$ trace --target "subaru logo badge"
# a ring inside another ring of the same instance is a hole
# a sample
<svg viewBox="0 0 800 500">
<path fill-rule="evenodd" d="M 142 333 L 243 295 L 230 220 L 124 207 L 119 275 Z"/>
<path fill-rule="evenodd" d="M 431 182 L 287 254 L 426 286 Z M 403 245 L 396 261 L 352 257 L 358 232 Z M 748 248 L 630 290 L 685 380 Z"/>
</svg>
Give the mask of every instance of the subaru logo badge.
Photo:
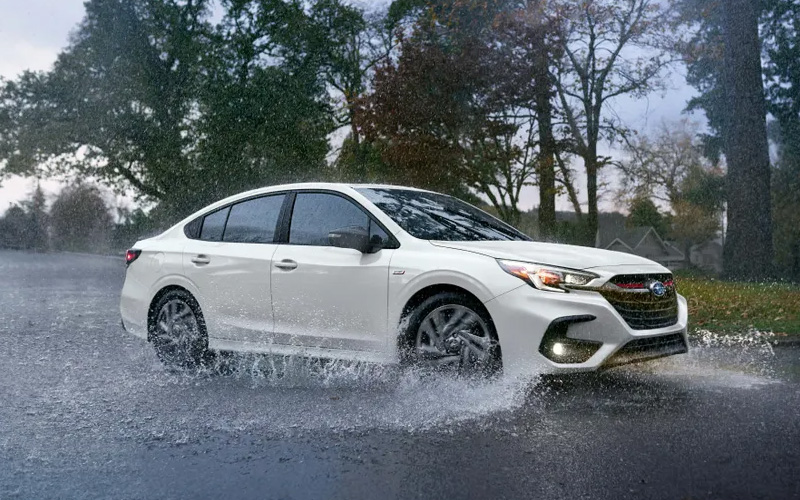
<svg viewBox="0 0 800 500">
<path fill-rule="evenodd" d="M 667 288 L 661 281 L 657 281 L 650 284 L 649 287 L 651 293 L 657 297 L 663 297 L 667 292 Z"/>
</svg>

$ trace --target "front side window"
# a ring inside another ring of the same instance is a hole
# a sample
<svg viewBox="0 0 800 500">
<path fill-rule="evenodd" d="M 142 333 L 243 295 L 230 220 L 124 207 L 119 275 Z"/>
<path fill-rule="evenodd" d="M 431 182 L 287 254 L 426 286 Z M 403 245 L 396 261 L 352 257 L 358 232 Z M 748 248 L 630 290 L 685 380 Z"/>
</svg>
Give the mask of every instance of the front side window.
<svg viewBox="0 0 800 500">
<path fill-rule="evenodd" d="M 289 244 L 301 245 L 330 246 L 328 234 L 336 230 L 352 227 L 359 227 L 369 232 L 369 218 L 366 213 L 352 202 L 340 196 L 324 193 L 297 193 L 292 215 L 289 236 Z"/>
<path fill-rule="evenodd" d="M 358 188 L 357 191 L 363 195 L 385 213 L 408 233 L 419 239 L 443 241 L 528 241 L 531 239 L 519 231 L 473 206 L 455 198 L 431 192 L 397 189 L 371 188 Z"/>
<path fill-rule="evenodd" d="M 229 211 L 229 207 L 225 208 L 212 213 L 204 217 L 200 235 L 200 239 L 206 241 L 221 241 Z"/>
<path fill-rule="evenodd" d="M 223 241 L 228 242 L 253 243 L 273 243 L 277 225 L 285 195 L 281 194 L 247 200 L 232 206 L 224 232 Z"/>
</svg>

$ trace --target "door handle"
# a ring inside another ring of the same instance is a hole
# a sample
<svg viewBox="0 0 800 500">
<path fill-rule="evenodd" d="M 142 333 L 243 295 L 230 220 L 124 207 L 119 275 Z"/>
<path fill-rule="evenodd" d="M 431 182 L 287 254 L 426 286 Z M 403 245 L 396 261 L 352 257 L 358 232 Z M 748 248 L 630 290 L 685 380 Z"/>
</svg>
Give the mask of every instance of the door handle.
<svg viewBox="0 0 800 500">
<path fill-rule="evenodd" d="M 200 254 L 191 259 L 191 263 L 192 262 L 198 265 L 204 265 L 208 264 L 212 261 L 211 260 L 208 256 L 201 254 Z"/>
<path fill-rule="evenodd" d="M 287 259 L 281 261 L 274 264 L 276 268 L 289 271 L 297 268 L 298 266 L 297 262 Z"/>
</svg>

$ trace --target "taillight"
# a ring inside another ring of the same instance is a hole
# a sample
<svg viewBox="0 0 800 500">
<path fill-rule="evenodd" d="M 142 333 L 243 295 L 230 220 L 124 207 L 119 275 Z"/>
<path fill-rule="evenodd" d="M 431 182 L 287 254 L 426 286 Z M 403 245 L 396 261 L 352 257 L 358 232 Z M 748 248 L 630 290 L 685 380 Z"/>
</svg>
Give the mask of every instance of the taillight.
<svg viewBox="0 0 800 500">
<path fill-rule="evenodd" d="M 128 266 L 133 262 L 140 256 L 141 252 L 141 250 L 135 249 L 129 249 L 126 253 L 126 266 Z"/>
</svg>

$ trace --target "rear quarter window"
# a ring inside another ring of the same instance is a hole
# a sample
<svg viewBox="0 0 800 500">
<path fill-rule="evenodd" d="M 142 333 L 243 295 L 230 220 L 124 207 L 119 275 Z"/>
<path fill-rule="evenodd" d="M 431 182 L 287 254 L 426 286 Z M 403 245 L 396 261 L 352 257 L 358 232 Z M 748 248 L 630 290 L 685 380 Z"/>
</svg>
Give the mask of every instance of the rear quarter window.
<svg viewBox="0 0 800 500">
<path fill-rule="evenodd" d="M 230 206 L 212 213 L 204 217 L 200 234 L 200 239 L 207 241 L 221 241 L 230 209 Z"/>
</svg>

